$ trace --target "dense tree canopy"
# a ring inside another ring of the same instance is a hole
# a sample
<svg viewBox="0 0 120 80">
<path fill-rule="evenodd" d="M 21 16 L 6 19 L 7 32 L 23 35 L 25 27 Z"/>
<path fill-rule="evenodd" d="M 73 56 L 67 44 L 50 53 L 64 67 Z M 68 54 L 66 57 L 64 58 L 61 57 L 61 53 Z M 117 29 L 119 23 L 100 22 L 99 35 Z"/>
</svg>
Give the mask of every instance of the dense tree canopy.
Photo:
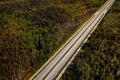
<svg viewBox="0 0 120 80">
<path fill-rule="evenodd" d="M 71 33 L 76 29 L 78 25 L 82 24 L 83 21 L 90 17 L 91 14 L 96 11 L 99 7 L 104 1 L 99 2 L 98 1 L 100 0 L 94 0 L 98 2 L 94 2 L 90 2 L 92 1 L 90 0 L 87 2 L 83 0 L 0 0 L 0 80 L 24 80 L 22 79 L 27 77 L 25 76 L 29 76 L 35 72 L 40 66 L 44 64 L 45 61 L 51 56 L 53 52 L 60 44 L 60 43 L 64 42 Z M 89 66 L 85 67 L 88 68 Z"/>
</svg>

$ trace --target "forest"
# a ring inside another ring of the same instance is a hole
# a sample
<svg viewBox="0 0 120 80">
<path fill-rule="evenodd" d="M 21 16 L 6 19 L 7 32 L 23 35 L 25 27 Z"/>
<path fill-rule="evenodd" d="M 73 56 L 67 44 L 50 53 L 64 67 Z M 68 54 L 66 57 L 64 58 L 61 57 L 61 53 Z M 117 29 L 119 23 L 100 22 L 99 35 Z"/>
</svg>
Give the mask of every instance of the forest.
<svg viewBox="0 0 120 80">
<path fill-rule="evenodd" d="M 120 80 L 120 1 L 118 0 L 117 0 L 110 10 L 109 12 L 102 21 L 97 28 L 93 33 L 86 43 L 84 44 L 82 48 L 79 52 L 78 54 L 72 62 L 64 74 L 63 74 L 61 79 L 59 80 Z"/>
<path fill-rule="evenodd" d="M 62 44 L 66 41 L 68 37 L 74 33 L 77 28 L 85 22 L 94 12 L 98 10 L 98 8 L 107 0 L 0 0 L 0 80 L 23 80 L 27 79 L 39 69 L 54 53 L 60 46 Z M 117 43 L 118 40 L 119 43 L 119 39 L 117 40 L 118 37 L 114 37 L 114 34 L 116 35 L 118 34 L 119 35 L 116 31 L 113 35 L 110 31 L 109 32 L 116 41 L 116 46 L 111 47 L 113 48 L 112 50 L 115 51 L 114 48 L 115 48 L 119 46 Z M 107 37 L 109 38 L 111 36 L 105 36 L 101 35 L 101 30 L 98 35 L 102 37 Z M 91 45 L 90 43 L 86 43 L 86 45 Z M 116 12 L 117 8 L 112 12 Z M 104 43 L 101 47 L 107 44 Z M 112 22 L 115 22 L 112 18 Z M 103 34 L 106 34 L 105 30 Z M 89 48 L 85 46 L 84 46 L 84 48 Z M 115 44 L 113 42 L 111 45 Z M 117 23 L 118 22 L 114 23 L 116 25 Z M 116 28 L 113 29 L 117 30 Z M 114 14 L 111 15 L 114 16 Z M 94 45 L 93 42 L 92 45 Z"/>
</svg>

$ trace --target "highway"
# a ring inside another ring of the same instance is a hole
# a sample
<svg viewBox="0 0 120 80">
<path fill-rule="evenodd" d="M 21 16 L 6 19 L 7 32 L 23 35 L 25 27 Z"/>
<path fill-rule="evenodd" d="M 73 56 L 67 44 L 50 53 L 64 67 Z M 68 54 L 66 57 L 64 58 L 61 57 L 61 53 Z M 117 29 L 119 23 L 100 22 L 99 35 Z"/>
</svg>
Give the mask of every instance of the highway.
<svg viewBox="0 0 120 80">
<path fill-rule="evenodd" d="M 104 17 L 105 15 L 109 10 L 115 1 L 116 0 L 109 0 L 105 2 L 105 3 L 93 16 L 87 21 L 85 23 L 82 27 L 75 32 L 75 34 L 70 37 L 67 41 L 53 56 L 38 70 L 29 80 L 59 80 L 62 74 L 65 70 L 69 64 L 67 63 L 70 63 L 73 58 L 74 58 L 77 53 L 78 49 L 86 42 L 88 38 L 96 28 L 97 26 Z"/>
</svg>

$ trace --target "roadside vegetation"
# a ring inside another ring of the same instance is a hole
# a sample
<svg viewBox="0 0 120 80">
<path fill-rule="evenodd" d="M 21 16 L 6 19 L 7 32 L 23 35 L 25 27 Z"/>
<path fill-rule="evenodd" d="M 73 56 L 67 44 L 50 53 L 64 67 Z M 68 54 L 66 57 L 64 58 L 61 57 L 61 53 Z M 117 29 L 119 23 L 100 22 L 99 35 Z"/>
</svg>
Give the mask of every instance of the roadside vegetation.
<svg viewBox="0 0 120 80">
<path fill-rule="evenodd" d="M 78 54 L 71 64 L 63 75 L 61 79 L 62 80 L 120 80 L 120 1 L 118 0 L 114 4 L 111 9 L 104 19 L 97 28 L 88 40 L 83 46 L 81 50 L 80 50 Z"/>
<path fill-rule="evenodd" d="M 26 79 L 26 76 L 30 77 L 38 68 L 44 64 L 47 59 L 51 56 L 53 51 L 58 48 L 59 45 L 64 42 L 67 38 L 78 26 L 82 24 L 82 21 L 84 21 L 88 19 L 106 0 L 101 0 L 103 1 L 97 0 L 0 0 L 0 80 L 21 80 Z"/>
</svg>

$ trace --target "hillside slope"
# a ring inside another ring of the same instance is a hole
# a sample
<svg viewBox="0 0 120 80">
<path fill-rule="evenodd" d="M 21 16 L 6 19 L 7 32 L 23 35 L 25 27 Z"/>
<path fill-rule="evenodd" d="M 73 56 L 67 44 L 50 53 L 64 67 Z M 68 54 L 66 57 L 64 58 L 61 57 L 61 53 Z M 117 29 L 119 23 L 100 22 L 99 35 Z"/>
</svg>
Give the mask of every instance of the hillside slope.
<svg viewBox="0 0 120 80">
<path fill-rule="evenodd" d="M 69 35 L 77 28 L 77 26 L 82 24 L 85 20 L 89 18 L 91 14 L 95 12 L 104 2 L 105 0 L 100 1 L 98 0 L 48 0 L 1 0 L 0 3 L 0 80 L 22 80 L 27 76 L 29 76 L 33 74 L 39 67 L 43 65 L 46 60 L 51 56 L 53 51 L 62 43 L 66 40 Z"/>
</svg>

